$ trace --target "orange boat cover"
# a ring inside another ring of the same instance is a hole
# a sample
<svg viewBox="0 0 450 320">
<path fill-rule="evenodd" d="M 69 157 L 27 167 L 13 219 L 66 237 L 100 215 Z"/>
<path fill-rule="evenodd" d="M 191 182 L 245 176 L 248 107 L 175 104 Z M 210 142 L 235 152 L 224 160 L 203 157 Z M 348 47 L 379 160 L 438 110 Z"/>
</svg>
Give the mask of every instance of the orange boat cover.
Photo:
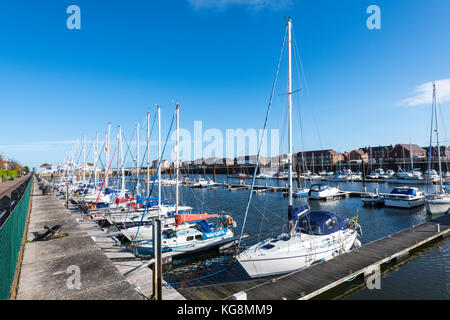
<svg viewBox="0 0 450 320">
<path fill-rule="evenodd" d="M 177 226 L 185 222 L 189 222 L 201 220 L 218 217 L 220 215 L 210 214 L 177 214 L 175 218 L 176 226 Z"/>
</svg>

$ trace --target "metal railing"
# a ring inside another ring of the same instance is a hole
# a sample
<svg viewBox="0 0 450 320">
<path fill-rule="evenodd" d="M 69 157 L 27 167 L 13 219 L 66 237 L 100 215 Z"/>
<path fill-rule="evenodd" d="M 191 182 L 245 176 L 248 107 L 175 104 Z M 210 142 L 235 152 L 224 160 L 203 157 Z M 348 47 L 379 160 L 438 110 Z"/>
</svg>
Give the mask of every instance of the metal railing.
<svg viewBox="0 0 450 320">
<path fill-rule="evenodd" d="M 14 279 L 18 257 L 21 246 L 29 206 L 32 183 L 31 176 L 16 186 L 9 196 L 4 196 L 0 198 L 0 300 L 9 299 L 12 285 Z"/>
</svg>

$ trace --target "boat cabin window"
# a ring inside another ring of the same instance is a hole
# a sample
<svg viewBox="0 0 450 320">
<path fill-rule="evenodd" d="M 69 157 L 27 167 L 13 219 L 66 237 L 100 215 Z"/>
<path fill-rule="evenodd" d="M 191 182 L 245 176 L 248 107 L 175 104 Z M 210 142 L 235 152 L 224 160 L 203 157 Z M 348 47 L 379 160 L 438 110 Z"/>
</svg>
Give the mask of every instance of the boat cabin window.
<svg viewBox="0 0 450 320">
<path fill-rule="evenodd" d="M 194 236 L 188 236 L 186 239 L 186 241 L 190 241 L 194 240 Z"/>
<path fill-rule="evenodd" d="M 330 229 L 335 227 L 338 226 L 338 222 L 336 217 L 333 218 L 326 221 L 326 226 Z"/>
<path fill-rule="evenodd" d="M 316 191 L 314 192 L 322 191 L 326 190 L 328 187 L 328 185 L 322 185 L 316 184 L 318 185 L 314 185 L 311 187 L 311 191 Z"/>
<path fill-rule="evenodd" d="M 195 238 L 197 240 L 203 240 L 203 236 L 199 234 L 200 235 L 196 235 Z"/>
<path fill-rule="evenodd" d="M 306 220 L 301 221 L 300 227 L 302 231 L 304 231 L 307 233 L 315 235 L 321 235 L 322 233 L 321 227 L 315 223 L 311 221 L 309 221 L 305 219 Z"/>
<path fill-rule="evenodd" d="M 175 234 L 174 230 L 171 229 L 165 230 L 161 233 L 168 238 L 176 237 L 176 232 Z"/>
</svg>

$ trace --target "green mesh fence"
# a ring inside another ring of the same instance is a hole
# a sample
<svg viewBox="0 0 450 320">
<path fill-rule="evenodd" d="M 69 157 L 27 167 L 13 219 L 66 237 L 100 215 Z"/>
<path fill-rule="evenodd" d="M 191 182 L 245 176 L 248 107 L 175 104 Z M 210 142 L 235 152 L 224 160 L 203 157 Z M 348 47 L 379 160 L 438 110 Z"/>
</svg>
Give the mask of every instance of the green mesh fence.
<svg viewBox="0 0 450 320">
<path fill-rule="evenodd" d="M 6 221 L 0 228 L 0 300 L 9 299 L 11 286 L 14 279 L 15 272 L 18 256 L 20 249 L 30 200 L 30 193 L 32 185 L 32 180 L 30 179 L 26 190 L 19 202 L 15 207 Z"/>
</svg>

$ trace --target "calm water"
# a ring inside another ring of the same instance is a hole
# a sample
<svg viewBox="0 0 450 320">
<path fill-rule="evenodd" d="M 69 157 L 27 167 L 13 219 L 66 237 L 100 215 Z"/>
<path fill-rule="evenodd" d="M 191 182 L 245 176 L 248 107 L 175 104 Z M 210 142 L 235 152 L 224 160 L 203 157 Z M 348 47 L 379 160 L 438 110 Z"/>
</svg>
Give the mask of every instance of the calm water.
<svg viewBox="0 0 450 320">
<path fill-rule="evenodd" d="M 396 264 L 385 270 L 381 283 L 381 290 L 368 290 L 361 281 L 355 280 L 336 292 L 328 293 L 318 298 L 328 299 L 449 299 L 450 279 L 450 242 L 445 240 L 433 244 L 421 250 L 400 264 Z M 363 244 L 427 221 L 431 220 L 424 207 L 409 210 L 390 208 L 364 208 L 359 198 L 350 198 L 346 199 L 324 202 L 311 201 L 310 205 L 313 210 L 327 210 L 335 212 L 345 218 L 354 218 L 358 213 L 363 232 L 361 240 Z M 250 279 L 239 264 L 229 257 L 211 251 L 189 258 L 174 261 L 170 269 L 165 271 L 164 279 L 175 286 L 192 286 Z M 287 231 L 287 210 L 288 200 L 279 192 L 268 192 L 254 195 L 244 231 L 251 236 L 244 241 L 244 245 L 251 245 L 270 236 Z M 206 213 L 217 213 L 221 211 L 231 214 L 237 223 L 235 234 L 240 234 L 249 193 L 248 189 L 231 192 L 221 187 L 212 190 L 196 189 L 180 186 L 180 202 Z M 367 191 L 390 192 L 394 186 L 386 183 L 366 183 Z M 342 190 L 363 191 L 362 182 L 330 183 L 330 185 L 340 185 Z M 175 187 L 163 187 L 163 199 L 175 200 Z M 276 180 L 257 180 L 257 184 L 278 185 Z M 217 175 L 216 182 L 228 181 L 225 175 Z M 134 190 L 135 183 L 127 181 L 127 186 L 130 191 Z M 301 205 L 304 200 L 294 198 L 294 205 Z M 279 180 L 279 185 L 284 186 L 288 181 Z M 438 186 L 431 186 L 429 192 L 436 190 Z M 237 183 L 240 181 L 229 179 L 229 183 Z M 154 195 L 158 192 L 155 185 Z"/>
</svg>

